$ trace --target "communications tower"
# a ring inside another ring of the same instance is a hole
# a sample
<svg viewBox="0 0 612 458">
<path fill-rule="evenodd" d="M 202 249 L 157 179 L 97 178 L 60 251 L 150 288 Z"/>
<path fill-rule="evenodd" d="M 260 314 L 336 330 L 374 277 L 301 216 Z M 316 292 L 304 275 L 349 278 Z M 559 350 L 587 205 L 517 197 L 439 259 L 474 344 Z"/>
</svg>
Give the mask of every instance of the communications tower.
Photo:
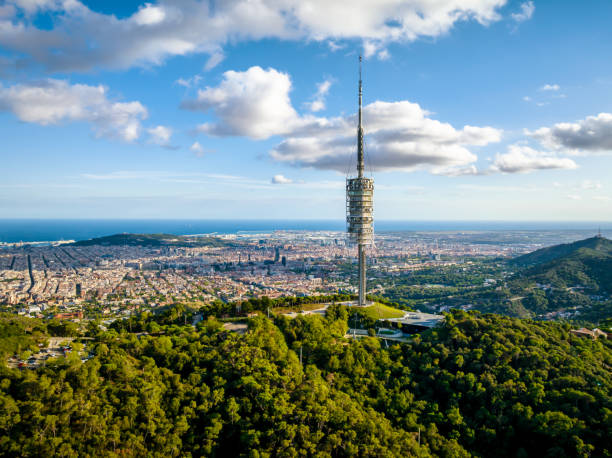
<svg viewBox="0 0 612 458">
<path fill-rule="evenodd" d="M 357 135 L 357 177 L 346 179 L 346 203 L 347 231 L 351 240 L 358 244 L 359 284 L 358 306 L 366 306 L 366 246 L 373 244 L 373 199 L 374 179 L 364 177 L 364 133 L 362 123 L 362 79 L 361 70 L 362 58 L 360 55 L 359 60 L 358 122 Z"/>
</svg>

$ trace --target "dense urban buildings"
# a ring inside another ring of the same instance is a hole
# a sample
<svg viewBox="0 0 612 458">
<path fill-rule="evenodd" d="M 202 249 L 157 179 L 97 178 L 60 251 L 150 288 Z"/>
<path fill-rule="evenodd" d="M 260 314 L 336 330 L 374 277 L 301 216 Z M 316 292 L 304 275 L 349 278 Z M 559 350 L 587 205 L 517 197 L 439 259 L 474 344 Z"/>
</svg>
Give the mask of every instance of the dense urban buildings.
<svg viewBox="0 0 612 458">
<path fill-rule="evenodd" d="M 75 246 L 66 244 L 42 246 L 7 244 L 0 251 L 0 303 L 8 311 L 36 316 L 63 313 L 81 313 L 105 317 L 125 316 L 139 310 L 153 309 L 175 301 L 204 304 L 217 300 L 229 302 L 255 297 L 277 297 L 359 292 L 354 249 L 342 232 L 279 231 L 270 233 L 251 233 L 219 236 L 225 245 L 196 247 L 108 245 Z M 565 233 L 517 231 L 501 233 L 448 232 L 430 233 L 396 232 L 378 233 L 375 244 L 368 247 L 368 293 L 383 296 L 397 283 L 407 279 L 410 274 L 427 269 L 457 266 L 468 269 L 480 260 L 515 256 L 561 240 L 573 240 L 583 237 L 582 233 Z M 488 279 L 491 285 L 499 280 Z"/>
</svg>

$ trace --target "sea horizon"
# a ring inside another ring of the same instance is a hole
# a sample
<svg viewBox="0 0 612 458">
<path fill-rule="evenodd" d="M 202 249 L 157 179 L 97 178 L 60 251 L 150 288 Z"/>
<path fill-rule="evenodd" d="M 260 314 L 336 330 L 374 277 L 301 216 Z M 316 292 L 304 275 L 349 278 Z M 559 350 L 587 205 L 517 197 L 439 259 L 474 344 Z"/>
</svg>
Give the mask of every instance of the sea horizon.
<svg viewBox="0 0 612 458">
<path fill-rule="evenodd" d="M 345 221 L 340 219 L 155 219 L 103 218 L 99 219 L 79 218 L 2 218 L 0 222 L 0 242 L 9 243 L 72 240 L 83 240 L 121 233 L 167 233 L 177 235 L 216 234 L 222 235 L 249 232 L 271 232 L 280 230 L 303 231 L 345 231 Z M 612 230 L 612 221 L 512 221 L 490 220 L 378 220 L 375 224 L 375 231 L 382 232 L 405 231 L 411 232 L 428 231 L 434 232 L 439 231 L 576 231 L 595 234 L 601 230 L 604 234 Z"/>
</svg>

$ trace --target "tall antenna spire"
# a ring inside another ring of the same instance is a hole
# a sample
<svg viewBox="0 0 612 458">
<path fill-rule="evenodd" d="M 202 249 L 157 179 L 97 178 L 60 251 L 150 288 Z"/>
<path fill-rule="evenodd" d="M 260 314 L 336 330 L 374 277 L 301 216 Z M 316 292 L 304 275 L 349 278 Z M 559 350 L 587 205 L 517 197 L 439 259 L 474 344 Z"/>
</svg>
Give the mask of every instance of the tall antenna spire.
<svg viewBox="0 0 612 458">
<path fill-rule="evenodd" d="M 364 135 L 362 123 L 362 57 L 360 54 L 359 59 L 359 80 L 358 103 L 358 160 L 357 165 L 358 177 L 363 177 L 364 167 L 364 148 L 363 141 Z"/>
<path fill-rule="evenodd" d="M 359 59 L 359 90 L 358 97 L 359 117 L 359 128 L 363 127 L 362 126 L 362 57 L 360 54 Z"/>
</svg>

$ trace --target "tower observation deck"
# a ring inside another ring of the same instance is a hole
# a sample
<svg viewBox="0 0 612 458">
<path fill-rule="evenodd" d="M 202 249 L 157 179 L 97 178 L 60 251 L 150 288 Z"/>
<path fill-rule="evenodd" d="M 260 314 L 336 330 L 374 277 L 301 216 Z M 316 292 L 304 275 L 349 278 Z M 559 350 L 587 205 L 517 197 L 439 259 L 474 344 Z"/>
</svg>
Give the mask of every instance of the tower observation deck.
<svg viewBox="0 0 612 458">
<path fill-rule="evenodd" d="M 357 177 L 346 179 L 346 207 L 347 229 L 350 239 L 358 245 L 359 285 L 358 305 L 362 306 L 366 305 L 366 246 L 373 243 L 373 198 L 374 182 L 372 178 L 364 177 L 364 132 L 362 124 L 362 89 L 361 66 L 362 59 L 360 55 L 359 62 L 358 123 L 357 134 Z"/>
</svg>

